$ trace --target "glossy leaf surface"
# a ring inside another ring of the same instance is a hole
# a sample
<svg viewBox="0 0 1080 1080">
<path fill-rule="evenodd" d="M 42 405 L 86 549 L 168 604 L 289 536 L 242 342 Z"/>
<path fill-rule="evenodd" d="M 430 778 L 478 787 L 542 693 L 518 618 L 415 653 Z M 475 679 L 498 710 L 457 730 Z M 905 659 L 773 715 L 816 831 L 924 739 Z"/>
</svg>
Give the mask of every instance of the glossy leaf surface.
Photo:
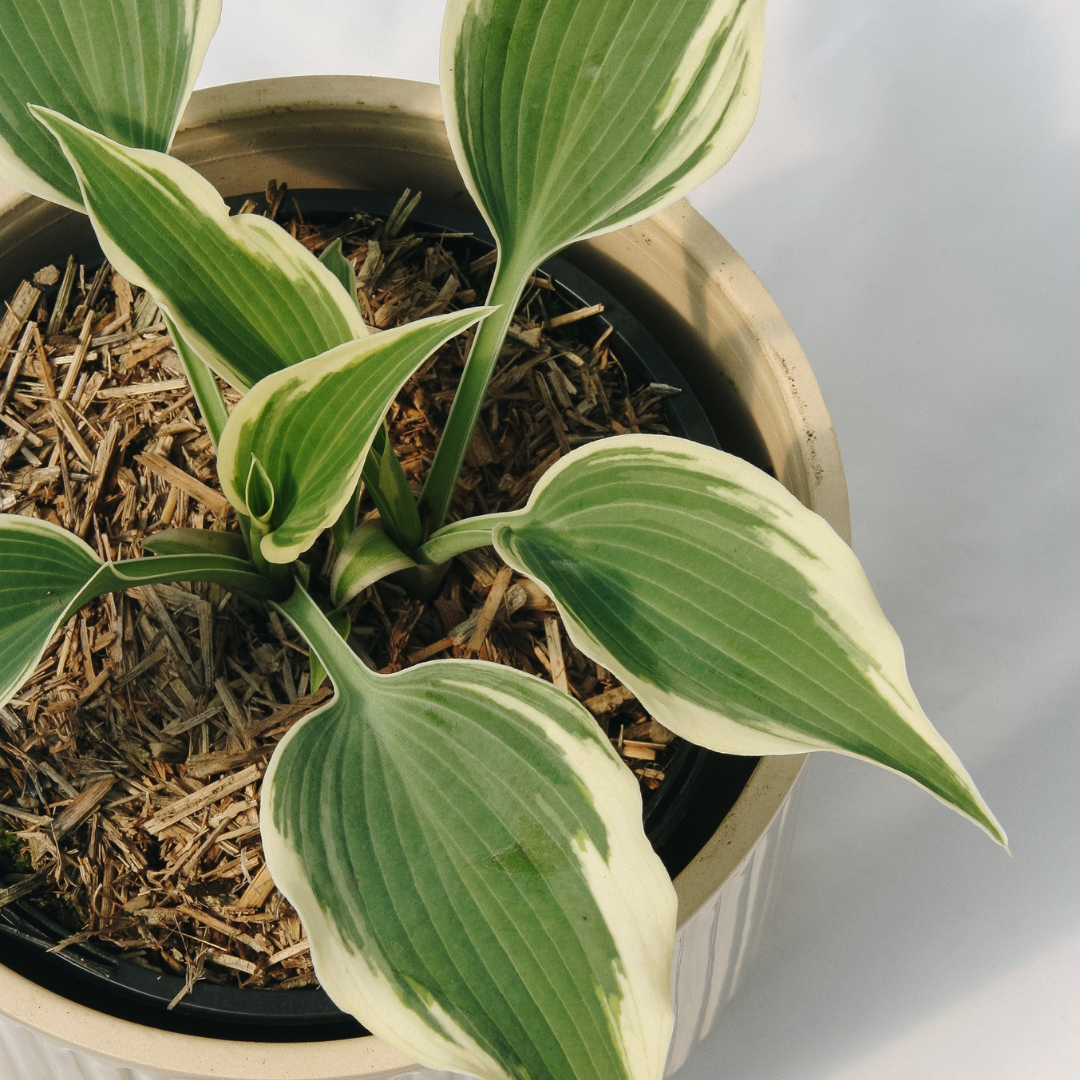
<svg viewBox="0 0 1080 1080">
<path fill-rule="evenodd" d="M 209 182 L 177 159 L 150 151 L 128 149 L 52 111 L 34 110 L 58 139 L 78 177 L 88 213 L 107 258 L 129 281 L 150 291 L 197 356 L 236 387 L 244 390 L 268 375 L 368 333 L 358 309 L 332 272 L 280 227 L 262 216 L 247 214 L 230 217 L 228 208 Z"/>
<path fill-rule="evenodd" d="M 274 496 L 260 550 L 268 562 L 289 563 L 310 546 L 321 531 L 334 523 L 353 494 L 366 456 L 386 412 L 404 381 L 443 343 L 485 316 L 487 309 L 472 309 L 422 320 L 349 343 L 264 379 L 243 398 L 231 415 L 219 445 L 219 473 L 224 492 L 235 507 L 252 517 L 246 495 L 253 458 L 265 471 Z"/>
<path fill-rule="evenodd" d="M 670 974 L 676 907 L 673 886 L 642 832 L 638 787 L 587 711 L 549 684 L 511 669 L 475 661 L 437 661 L 387 676 L 370 673 L 341 640 L 309 597 L 299 588 L 280 608 L 304 634 L 334 680 L 335 698 L 295 726 L 277 747 L 263 786 L 262 843 L 274 880 L 302 914 L 319 980 L 334 1000 L 376 1034 L 426 1064 L 495 1080 L 528 1076 L 534 1080 L 660 1080 L 671 1025 Z"/>
<path fill-rule="evenodd" d="M 28 112 L 28 103 L 54 109 L 130 147 L 167 151 L 219 20 L 221 0 L 0 0 L 0 175 L 33 194 L 81 210 L 82 198 L 77 180 L 56 142 Z"/>
<path fill-rule="evenodd" d="M 456 543 L 476 547 L 478 526 L 488 520 L 497 550 L 510 565 L 536 579 L 555 599 L 574 644 L 618 676 L 658 720 L 688 740 L 718 751 L 747 755 L 786 754 L 827 749 L 872 761 L 915 781 L 1004 843 L 1004 835 L 955 754 L 927 720 L 908 682 L 901 643 L 882 612 L 856 556 L 828 525 L 765 473 L 731 455 L 679 439 L 639 435 L 603 440 L 571 453 L 542 477 L 523 511 L 449 526 L 422 551 L 446 559 Z"/>
</svg>

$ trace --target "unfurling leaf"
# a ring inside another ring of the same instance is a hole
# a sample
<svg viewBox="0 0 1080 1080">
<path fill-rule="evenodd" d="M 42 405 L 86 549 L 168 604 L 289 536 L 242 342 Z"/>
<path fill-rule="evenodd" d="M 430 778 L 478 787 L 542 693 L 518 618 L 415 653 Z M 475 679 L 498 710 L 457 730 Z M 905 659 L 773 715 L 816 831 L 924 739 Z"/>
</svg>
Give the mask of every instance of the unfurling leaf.
<svg viewBox="0 0 1080 1080">
<path fill-rule="evenodd" d="M 272 481 L 256 455 L 252 453 L 245 487 L 244 502 L 248 515 L 255 521 L 266 526 L 272 518 L 275 503 L 275 489 Z"/>
<path fill-rule="evenodd" d="M 679 439 L 640 435 L 607 439 L 572 452 L 541 478 L 524 510 L 448 526 L 421 551 L 435 561 L 478 544 L 478 528 L 486 521 L 497 550 L 512 567 L 536 580 L 553 597 L 576 646 L 616 674 L 660 722 L 691 742 L 723 752 L 748 755 L 789 754 L 825 749 L 863 758 L 908 777 L 965 815 L 1004 845 L 1005 836 L 959 760 L 926 718 L 908 682 L 901 643 L 882 611 L 855 555 L 822 518 L 802 506 L 781 484 L 737 457 Z"/>
<path fill-rule="evenodd" d="M 61 110 L 71 118 L 130 147 L 167 151 L 195 82 L 206 51 L 220 17 L 221 0 L 0 0 L 0 175 L 38 197 L 82 210 L 82 198 L 78 182 L 55 140 L 30 115 L 27 104 Z"/>
<path fill-rule="evenodd" d="M 333 525 L 354 492 L 366 455 L 385 414 L 401 386 L 437 347 L 486 316 L 490 309 L 476 308 L 426 319 L 349 343 L 261 380 L 236 406 L 224 431 L 219 448 L 219 473 L 226 496 L 243 514 L 268 513 L 265 502 L 253 509 L 246 495 L 253 459 L 257 458 L 273 497 L 260 550 L 270 563 L 289 563 L 312 544 L 322 530 Z"/>
<path fill-rule="evenodd" d="M 345 258 L 342 252 L 342 241 L 339 236 L 328 246 L 319 257 L 319 261 L 331 271 L 349 295 L 355 299 L 357 295 L 357 284 L 355 271 L 351 262 Z"/>
<path fill-rule="evenodd" d="M 105 593 L 158 582 L 193 580 L 211 581 L 260 597 L 280 596 L 281 590 L 255 572 L 253 565 L 243 560 L 219 554 L 176 554 L 110 563 L 103 562 L 85 542 L 62 528 L 40 520 L 12 515 L 0 515 L 0 705 L 6 703 L 33 671 L 57 629 L 84 604 Z"/>
<path fill-rule="evenodd" d="M 335 561 L 331 579 L 331 597 L 338 606 L 346 604 L 366 588 L 391 573 L 414 568 L 417 564 L 388 537 L 380 521 L 372 521 L 363 524 L 354 530 Z"/>
<path fill-rule="evenodd" d="M 59 142 L 79 179 L 85 205 L 105 255 L 126 279 L 150 291 L 197 356 L 234 385 L 243 390 L 270 374 L 368 333 L 359 311 L 332 272 L 280 227 L 262 216 L 245 214 L 233 217 L 211 184 L 188 166 L 162 153 L 129 149 L 51 110 L 32 109 Z"/>
<path fill-rule="evenodd" d="M 302 915 L 318 979 L 337 1004 L 374 1032 L 428 1065 L 494 1080 L 660 1080 L 671 1027 L 670 970 L 676 911 L 674 888 L 643 834 L 638 786 L 584 708 L 549 684 L 511 669 L 474 661 L 436 661 L 384 677 L 369 671 L 340 639 L 311 599 L 300 588 L 280 607 L 310 642 L 335 684 L 335 698 L 297 724 L 279 744 L 266 774 L 261 818 L 264 851 L 275 882 Z"/>
</svg>

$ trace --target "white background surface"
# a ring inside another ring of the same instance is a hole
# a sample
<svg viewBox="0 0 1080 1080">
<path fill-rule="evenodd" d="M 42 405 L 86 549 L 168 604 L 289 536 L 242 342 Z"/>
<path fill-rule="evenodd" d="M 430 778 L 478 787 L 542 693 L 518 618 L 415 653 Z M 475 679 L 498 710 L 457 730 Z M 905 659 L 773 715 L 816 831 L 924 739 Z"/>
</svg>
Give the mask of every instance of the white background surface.
<svg viewBox="0 0 1080 1080">
<path fill-rule="evenodd" d="M 928 714 L 957 749 L 1011 836 L 1011 860 L 968 824 L 898 778 L 848 760 L 820 756 L 813 762 L 784 900 L 747 983 L 712 1035 L 680 1074 L 681 1080 L 1076 1080 L 1080 1075 L 1080 664 L 1080 561 L 1077 556 L 1080 332 L 1080 0 L 770 0 L 765 85 L 757 125 L 733 161 L 691 199 L 754 267 L 790 320 L 817 372 L 839 436 L 852 498 L 855 547 L 906 646 L 912 681 Z M 225 16 L 199 85 L 291 74 L 371 74 L 435 81 L 442 0 L 225 0 Z"/>
</svg>

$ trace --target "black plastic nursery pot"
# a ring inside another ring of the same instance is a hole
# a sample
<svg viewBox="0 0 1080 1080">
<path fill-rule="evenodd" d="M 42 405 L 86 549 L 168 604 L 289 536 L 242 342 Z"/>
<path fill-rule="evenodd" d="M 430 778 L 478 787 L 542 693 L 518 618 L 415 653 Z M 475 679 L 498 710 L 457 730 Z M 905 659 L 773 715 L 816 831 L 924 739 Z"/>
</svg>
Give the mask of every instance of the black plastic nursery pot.
<svg viewBox="0 0 1080 1080">
<path fill-rule="evenodd" d="M 321 989 L 251 989 L 200 982 L 171 1010 L 167 1007 L 184 985 L 182 977 L 135 964 L 110 945 L 85 943 L 51 951 L 71 933 L 26 899 L 0 910 L 0 963 L 66 998 L 120 1018 L 204 1037 L 264 1041 L 312 1041 L 357 1037 L 368 1033 L 351 1017 L 341 1012 Z M 739 796 L 759 760 L 718 754 L 682 742 L 666 765 L 664 783 L 646 797 L 643 816 L 646 833 L 672 877 L 682 871 L 714 833 Z M 719 445 L 714 429 L 678 366 L 631 312 L 605 289 L 564 259 L 554 257 L 541 268 L 569 310 L 602 304 L 604 312 L 590 317 L 588 330 L 597 338 L 610 326 L 612 348 L 626 374 L 631 391 L 646 384 L 661 384 L 667 424 L 673 434 L 713 446 Z M 358 211 L 386 218 L 396 201 L 383 193 L 308 189 L 288 192 L 307 222 L 336 226 Z M 492 249 L 495 245 L 484 221 L 475 215 L 422 202 L 411 215 L 410 229 Z M 99 266 L 103 256 L 94 243 L 76 253 L 86 267 Z M 227 200 L 234 212 L 250 197 L 237 195 Z M 259 210 L 265 208 L 263 196 L 251 196 Z M 43 253 L 42 264 L 65 253 Z M 3 292 L 10 292 L 16 282 L 2 282 Z"/>
</svg>

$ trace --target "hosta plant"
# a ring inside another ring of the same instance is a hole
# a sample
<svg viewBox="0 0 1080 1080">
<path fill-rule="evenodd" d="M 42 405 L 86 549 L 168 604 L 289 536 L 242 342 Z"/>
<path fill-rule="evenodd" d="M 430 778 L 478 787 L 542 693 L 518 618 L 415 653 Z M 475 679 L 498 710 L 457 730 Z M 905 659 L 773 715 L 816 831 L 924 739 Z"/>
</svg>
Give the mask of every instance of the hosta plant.
<svg viewBox="0 0 1080 1080">
<path fill-rule="evenodd" d="M 448 0 L 443 33 L 442 90 L 448 133 L 462 175 L 498 242 L 498 261 L 487 305 L 372 334 L 359 315 L 352 266 L 332 247 L 321 262 L 266 217 L 230 214 L 209 183 L 166 152 L 219 14 L 219 0 L 0 0 L 0 173 L 34 193 L 87 213 L 112 266 L 154 296 L 166 318 L 217 452 L 219 475 L 241 533 L 166 531 L 150 543 L 154 556 L 105 564 L 77 536 L 32 517 L 0 516 L 0 704 L 17 692 L 55 633 L 80 606 L 104 592 L 152 582 L 213 581 L 266 602 L 296 625 L 335 688 L 332 699 L 290 730 L 273 755 L 263 783 L 262 835 L 272 877 L 302 915 L 321 985 L 369 1029 L 429 1065 L 488 1077 L 658 1080 L 672 1025 L 669 984 L 676 911 L 674 888 L 644 837 L 638 788 L 585 708 L 547 681 L 477 660 L 435 660 L 389 675 L 374 674 L 349 650 L 343 609 L 363 589 L 387 575 L 422 591 L 454 556 L 485 544 L 551 595 L 577 648 L 618 676 L 660 722 L 689 741 L 744 756 L 830 750 L 867 760 L 907 777 L 1005 843 L 1004 835 L 956 756 L 928 722 L 908 684 L 901 647 L 853 554 L 828 525 L 764 473 L 729 454 L 671 437 L 630 435 L 590 443 L 564 457 L 541 478 L 524 510 L 447 522 L 452 492 L 515 306 L 537 265 L 567 244 L 625 226 L 670 204 L 725 163 L 747 132 L 756 109 L 763 55 L 763 0 Z M 438 452 L 419 500 L 410 491 L 387 437 L 383 418 L 401 386 L 438 347 L 468 330 L 473 344 Z M 302 557 L 327 529 L 337 552 L 329 597 L 310 593 Z M 366 484 L 380 516 L 357 527 L 357 490 Z M 245 394 L 230 415 L 215 374 Z"/>
</svg>

